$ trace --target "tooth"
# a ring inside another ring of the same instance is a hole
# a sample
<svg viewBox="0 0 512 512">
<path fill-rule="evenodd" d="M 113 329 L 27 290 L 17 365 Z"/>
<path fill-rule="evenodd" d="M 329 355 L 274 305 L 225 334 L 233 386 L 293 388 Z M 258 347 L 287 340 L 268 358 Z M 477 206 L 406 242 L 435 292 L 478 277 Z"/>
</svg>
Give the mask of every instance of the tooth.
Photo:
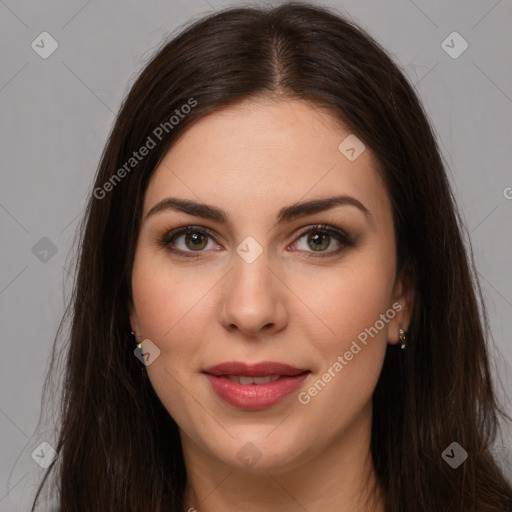
<svg viewBox="0 0 512 512">
<path fill-rule="evenodd" d="M 260 377 L 254 377 L 254 383 L 259 385 L 260 384 L 267 384 L 271 382 L 271 377 L 269 376 L 262 376 Z"/>
<path fill-rule="evenodd" d="M 253 377 L 249 376 L 240 376 L 239 379 L 240 384 L 246 385 L 255 383 Z"/>
<path fill-rule="evenodd" d="M 279 378 L 279 376 L 277 375 L 271 375 L 267 376 L 259 377 L 254 377 L 254 382 L 257 384 L 267 384 L 273 382 Z"/>
</svg>

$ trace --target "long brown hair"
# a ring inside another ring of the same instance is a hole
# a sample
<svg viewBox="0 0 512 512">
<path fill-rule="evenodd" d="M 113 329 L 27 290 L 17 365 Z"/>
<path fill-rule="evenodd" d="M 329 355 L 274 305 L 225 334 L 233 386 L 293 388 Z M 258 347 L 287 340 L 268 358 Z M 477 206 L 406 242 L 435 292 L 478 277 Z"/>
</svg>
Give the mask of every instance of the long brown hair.
<svg viewBox="0 0 512 512">
<path fill-rule="evenodd" d="M 131 296 L 131 273 L 146 187 L 155 168 L 176 139 L 203 116 L 248 98 L 265 95 L 279 100 L 302 99 L 336 116 L 374 152 L 392 202 L 398 266 L 414 289 L 415 299 L 406 352 L 389 345 L 373 400 L 372 454 L 376 473 L 384 491 L 387 512 L 503 511 L 512 506 L 512 488 L 491 453 L 500 417 L 508 419 L 495 398 L 487 352 L 488 322 L 472 258 L 464 248 L 463 227 L 430 124 L 418 98 L 403 72 L 368 34 L 327 7 L 292 1 L 273 8 L 240 7 L 227 9 L 194 21 L 159 49 L 139 75 L 123 103 L 103 153 L 81 227 L 76 282 L 67 312 L 71 317 L 56 460 L 41 483 L 31 508 L 34 512 L 50 471 L 56 472 L 62 512 L 88 511 L 135 512 L 182 511 L 186 474 L 177 425 L 160 402 L 134 353 L 128 311 Z M 469 453 L 465 462 L 455 470 L 442 459 L 442 452 L 455 441 Z M 133 153 L 150 141 L 154 143 L 145 157 L 133 161 Z"/>
</svg>

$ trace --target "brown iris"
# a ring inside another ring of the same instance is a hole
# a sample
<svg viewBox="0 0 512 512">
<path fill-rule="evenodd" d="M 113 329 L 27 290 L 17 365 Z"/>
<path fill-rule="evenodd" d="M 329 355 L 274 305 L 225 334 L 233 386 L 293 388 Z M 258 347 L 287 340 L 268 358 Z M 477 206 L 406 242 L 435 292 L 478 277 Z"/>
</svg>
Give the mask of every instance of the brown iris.
<svg viewBox="0 0 512 512">
<path fill-rule="evenodd" d="M 323 233 L 314 232 L 308 235 L 307 241 L 309 245 L 314 240 L 314 245 L 309 246 L 315 250 L 323 250 L 329 246 L 330 235 Z"/>
<path fill-rule="evenodd" d="M 190 233 L 186 233 L 185 238 L 185 242 L 188 248 L 192 250 L 199 250 L 204 248 L 207 244 L 207 235 L 197 232 L 192 232 Z M 189 245 L 189 242 L 192 242 L 192 245 Z"/>
</svg>

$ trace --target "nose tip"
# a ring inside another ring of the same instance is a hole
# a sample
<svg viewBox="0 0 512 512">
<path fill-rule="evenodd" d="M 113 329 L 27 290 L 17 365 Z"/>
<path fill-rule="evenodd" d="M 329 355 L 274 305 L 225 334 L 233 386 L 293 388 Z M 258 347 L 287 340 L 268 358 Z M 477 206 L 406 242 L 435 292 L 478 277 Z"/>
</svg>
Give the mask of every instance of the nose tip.
<svg viewBox="0 0 512 512">
<path fill-rule="evenodd" d="M 269 334 L 278 330 L 279 320 L 279 315 L 275 309 L 271 309 L 264 306 L 256 306 L 250 309 L 231 306 L 227 305 L 223 323 L 230 332 L 238 331 L 248 337 L 254 338 L 261 334 Z M 270 316 L 274 318 L 274 321 L 269 321 Z"/>
</svg>

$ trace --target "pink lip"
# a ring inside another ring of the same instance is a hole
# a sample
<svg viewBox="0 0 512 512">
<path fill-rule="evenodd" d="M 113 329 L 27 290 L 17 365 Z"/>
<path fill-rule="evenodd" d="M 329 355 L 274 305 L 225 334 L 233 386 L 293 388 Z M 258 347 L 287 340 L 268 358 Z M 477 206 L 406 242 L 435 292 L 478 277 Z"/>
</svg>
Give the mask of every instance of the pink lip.
<svg viewBox="0 0 512 512">
<path fill-rule="evenodd" d="M 225 362 L 203 370 L 217 395 L 228 403 L 236 407 L 250 410 L 261 409 L 278 403 L 295 390 L 304 380 L 310 372 L 306 370 L 295 368 L 285 364 L 266 361 L 251 366 L 241 362 Z M 227 375 L 240 375 L 257 377 L 271 375 L 280 375 L 279 380 L 266 384 L 252 384 L 244 385 L 228 380 Z"/>
</svg>

